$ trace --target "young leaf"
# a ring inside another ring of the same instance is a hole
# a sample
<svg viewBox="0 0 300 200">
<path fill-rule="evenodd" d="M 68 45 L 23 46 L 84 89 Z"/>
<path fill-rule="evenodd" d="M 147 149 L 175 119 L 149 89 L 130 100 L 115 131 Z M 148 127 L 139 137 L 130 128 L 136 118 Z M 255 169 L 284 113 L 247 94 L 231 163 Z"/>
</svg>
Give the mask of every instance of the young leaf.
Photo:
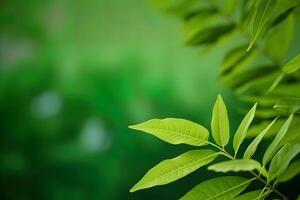
<svg viewBox="0 0 300 200">
<path fill-rule="evenodd" d="M 129 128 L 146 132 L 155 136 L 162 140 L 172 144 L 180 144 L 182 143 L 197 146 L 201 146 L 207 144 L 209 134 L 207 129 L 200 125 L 185 119 L 169 118 L 164 119 L 155 119 L 149 120 L 143 123 L 131 126 Z"/>
<path fill-rule="evenodd" d="M 251 171 L 256 169 L 257 170 L 263 174 L 265 177 L 267 174 L 267 173 L 262 167 L 259 162 L 256 161 L 251 159 L 239 159 L 235 160 L 231 160 L 218 163 L 212 165 L 208 167 L 209 170 L 213 170 L 213 171 L 226 173 L 227 172 L 232 171 L 236 172 L 241 171 Z"/>
<path fill-rule="evenodd" d="M 291 60 L 285 65 L 283 66 L 282 71 L 285 71 L 283 72 L 290 74 L 288 73 L 292 73 L 300 69 L 300 54 L 299 54 Z"/>
<path fill-rule="evenodd" d="M 268 131 L 270 129 L 277 119 L 278 118 L 275 118 L 259 135 L 253 140 L 246 150 L 243 157 L 246 158 L 251 158 L 252 156 L 255 152 L 258 146 L 262 139 Z"/>
<path fill-rule="evenodd" d="M 284 172 L 278 177 L 277 182 L 286 182 L 290 180 L 299 174 L 300 174 L 300 160 L 296 161 L 295 161 L 291 163 L 285 171 L 286 172 Z"/>
<path fill-rule="evenodd" d="M 259 198 L 260 193 L 261 195 L 262 190 L 255 190 L 257 191 L 253 191 L 245 193 L 234 198 L 232 199 L 235 200 L 259 200 L 262 198 Z"/>
<path fill-rule="evenodd" d="M 283 146 L 274 157 L 271 162 L 269 170 L 269 174 L 268 179 L 269 182 L 283 173 L 287 168 L 292 159 L 298 154 L 300 153 L 300 144 L 287 144 Z"/>
<path fill-rule="evenodd" d="M 229 139 L 229 134 L 230 136 L 229 129 L 229 121 L 226 107 L 222 99 L 221 95 L 218 95 L 217 99 L 214 105 L 211 124 L 212 133 L 213 137 L 217 144 L 223 147 L 228 143 Z"/>
<path fill-rule="evenodd" d="M 234 136 L 233 143 L 233 147 L 235 151 L 235 155 L 237 153 L 240 146 L 246 136 L 247 132 L 248 129 L 255 115 L 256 107 L 257 107 L 257 103 L 255 103 L 255 104 L 247 114 L 242 121 L 237 131 Z"/>
<path fill-rule="evenodd" d="M 279 144 L 285 135 L 293 118 L 293 114 L 291 114 L 284 124 L 282 126 L 275 137 L 272 142 L 267 149 L 263 157 L 263 166 L 265 166 L 270 160 L 273 156 L 277 150 Z"/>
<path fill-rule="evenodd" d="M 252 26 L 252 34 L 251 32 L 252 37 L 251 41 L 247 49 L 248 52 L 250 50 L 260 34 L 264 31 L 265 26 L 269 19 L 268 19 L 270 16 L 276 3 L 276 0 L 256 0 L 253 6 L 253 10 L 254 11 L 250 12 L 250 26 Z"/>
<path fill-rule="evenodd" d="M 179 179 L 194 171 L 207 164 L 211 162 L 220 154 L 212 150 L 192 150 L 172 159 L 168 159 L 163 161 L 148 171 L 144 176 L 137 184 L 133 186 L 130 192 L 135 192 L 135 191 L 159 185 L 164 185 Z"/>
<path fill-rule="evenodd" d="M 208 180 L 201 183 L 188 192 L 188 193 L 181 198 L 181 200 L 200 200 L 198 199 L 212 200 L 231 199 L 238 195 L 250 184 L 252 180 L 249 180 L 245 178 L 236 176 L 223 176 L 225 177 L 220 177 Z"/>
</svg>

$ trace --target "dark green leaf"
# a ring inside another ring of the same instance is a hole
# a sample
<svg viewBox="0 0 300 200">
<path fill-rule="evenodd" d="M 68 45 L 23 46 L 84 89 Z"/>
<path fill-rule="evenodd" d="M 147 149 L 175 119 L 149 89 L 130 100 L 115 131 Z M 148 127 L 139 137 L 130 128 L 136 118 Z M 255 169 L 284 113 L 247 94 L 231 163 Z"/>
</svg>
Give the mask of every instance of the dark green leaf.
<svg viewBox="0 0 300 200">
<path fill-rule="evenodd" d="M 269 174 L 268 179 L 269 182 L 273 180 L 275 178 L 279 176 L 287 169 L 289 164 L 294 157 L 298 154 L 300 153 L 300 144 L 287 144 L 283 146 L 274 157 L 271 162 L 269 170 Z"/>
<path fill-rule="evenodd" d="M 300 160 L 296 161 L 295 161 L 291 163 L 288 167 L 285 172 L 284 172 L 278 177 L 277 182 L 286 182 L 290 180 L 299 174 L 300 174 Z"/>
<path fill-rule="evenodd" d="M 300 54 L 299 54 L 291 60 L 285 65 L 283 66 L 282 70 L 286 73 L 292 73 L 300 69 Z"/>
<path fill-rule="evenodd" d="M 249 15 L 250 20 L 249 21 L 252 28 L 251 32 L 252 38 L 247 50 L 248 51 L 250 50 L 260 34 L 264 31 L 266 25 L 269 20 L 269 16 L 270 17 L 274 7 L 275 7 L 276 1 L 277 0 L 256 0 L 254 3 L 252 10 L 252 12 L 250 12 L 250 17 Z"/>
<path fill-rule="evenodd" d="M 286 114 L 289 114 L 298 112 L 300 109 L 300 98 L 296 98 L 288 97 L 287 98 L 283 98 L 277 103 L 274 106 L 275 109 L 280 111 Z"/>
<path fill-rule="evenodd" d="M 280 129 L 276 135 L 272 142 L 267 149 L 263 157 L 263 165 L 265 166 L 271 159 L 278 149 L 278 147 L 281 141 L 285 135 L 288 130 L 290 124 L 293 118 L 293 114 L 292 113 Z"/>
</svg>

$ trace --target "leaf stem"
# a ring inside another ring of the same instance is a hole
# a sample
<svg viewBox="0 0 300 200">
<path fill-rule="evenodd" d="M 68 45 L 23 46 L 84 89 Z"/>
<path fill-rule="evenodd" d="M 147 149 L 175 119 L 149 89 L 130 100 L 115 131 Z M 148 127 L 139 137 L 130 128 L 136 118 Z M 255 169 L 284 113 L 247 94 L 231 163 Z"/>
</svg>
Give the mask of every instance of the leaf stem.
<svg viewBox="0 0 300 200">
<path fill-rule="evenodd" d="M 253 171 L 250 171 L 250 173 L 256 177 L 254 178 L 260 181 L 265 184 L 265 187 L 270 189 L 284 200 L 288 200 L 288 198 L 279 191 L 273 186 L 271 185 L 262 178 L 261 179 L 260 175 L 257 174 Z M 234 157 L 230 154 L 223 148 L 211 142 L 208 142 L 208 144 L 220 150 L 222 154 L 232 160 L 236 160 L 236 157 Z"/>
</svg>

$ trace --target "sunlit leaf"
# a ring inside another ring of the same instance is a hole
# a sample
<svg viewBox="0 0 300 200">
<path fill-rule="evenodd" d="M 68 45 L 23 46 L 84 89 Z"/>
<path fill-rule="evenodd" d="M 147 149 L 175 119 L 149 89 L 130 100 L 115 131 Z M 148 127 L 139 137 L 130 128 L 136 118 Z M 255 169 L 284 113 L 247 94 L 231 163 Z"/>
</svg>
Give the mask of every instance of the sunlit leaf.
<svg viewBox="0 0 300 200">
<path fill-rule="evenodd" d="M 280 129 L 276 135 L 272 142 L 268 147 L 263 157 L 263 165 L 265 166 L 271 159 L 278 149 L 278 147 L 281 141 L 285 135 L 288 130 L 290 124 L 293 118 L 293 114 L 292 113 Z"/>
<path fill-rule="evenodd" d="M 248 129 L 255 115 L 256 108 L 257 104 L 256 103 L 246 115 L 240 124 L 234 136 L 233 143 L 233 147 L 235 151 L 235 153 L 237 153 L 239 148 L 243 141 L 246 136 L 247 132 Z"/>
<path fill-rule="evenodd" d="M 226 106 L 222 99 L 222 98 L 219 94 L 214 105 L 211 124 L 212 133 L 213 137 L 217 144 L 223 147 L 228 143 L 230 134 L 229 131 L 229 121 Z"/>
<path fill-rule="evenodd" d="M 280 175 L 287 169 L 289 164 L 294 157 L 298 154 L 300 153 L 300 144 L 286 144 L 279 150 L 272 160 L 270 165 L 269 172 L 268 181 L 272 181 L 272 180 Z"/>
<path fill-rule="evenodd" d="M 277 182 L 286 182 L 290 180 L 299 174 L 300 174 L 300 160 L 296 161 L 295 161 L 291 163 L 285 171 L 286 172 L 284 172 L 278 177 Z"/>
<path fill-rule="evenodd" d="M 300 69 L 300 54 L 299 54 L 296 56 L 286 64 L 282 67 L 282 71 L 284 71 L 286 73 L 292 73 Z"/>
<path fill-rule="evenodd" d="M 259 198 L 260 193 L 261 195 L 262 190 L 257 190 L 249 192 L 248 192 L 238 196 L 232 199 L 235 200 L 259 200 L 263 198 Z"/>
<path fill-rule="evenodd" d="M 197 200 L 201 199 L 210 200 L 218 200 L 231 199 L 238 195 L 250 184 L 252 180 L 249 180 L 245 178 L 236 176 L 223 176 L 225 177 L 220 177 L 211 179 L 203 182 L 198 185 L 191 190 L 185 195 L 180 199 L 183 200 Z"/>
<path fill-rule="evenodd" d="M 256 161 L 251 159 L 235 159 L 237 160 L 222 161 L 224 162 L 217 163 L 209 166 L 208 169 L 211 170 L 218 172 L 222 172 L 224 173 L 232 171 L 234 172 L 245 171 L 250 171 L 257 170 L 266 177 L 267 173 L 262 167 L 259 162 Z"/>
<path fill-rule="evenodd" d="M 250 26 L 252 27 L 252 31 L 251 32 L 252 38 L 248 47 L 247 51 L 249 51 L 250 50 L 260 34 L 264 31 L 266 24 L 268 21 L 274 7 L 275 7 L 276 1 L 277 0 L 256 0 L 254 3 L 253 8 L 251 13 L 250 11 L 250 17 L 249 15 L 250 21 Z"/>
<path fill-rule="evenodd" d="M 209 163 L 213 161 L 220 153 L 217 153 L 212 150 L 192 150 L 172 159 L 168 159 L 163 161 L 148 171 L 140 181 L 135 185 L 134 185 L 130 191 L 131 192 L 159 185 L 163 185 L 172 182 L 181 178 L 192 172 Z"/>
<path fill-rule="evenodd" d="M 244 154 L 244 158 L 251 158 L 252 156 L 255 152 L 258 146 L 262 139 L 265 135 L 275 122 L 278 119 L 276 118 L 255 138 L 247 148 Z"/>
<path fill-rule="evenodd" d="M 170 118 L 164 119 L 153 119 L 137 125 L 129 126 L 129 128 L 146 132 L 155 136 L 162 140 L 172 144 L 180 144 L 182 143 L 197 146 L 201 146 L 206 144 L 209 136 L 208 130 L 202 126 L 193 122 L 184 119 Z"/>
</svg>

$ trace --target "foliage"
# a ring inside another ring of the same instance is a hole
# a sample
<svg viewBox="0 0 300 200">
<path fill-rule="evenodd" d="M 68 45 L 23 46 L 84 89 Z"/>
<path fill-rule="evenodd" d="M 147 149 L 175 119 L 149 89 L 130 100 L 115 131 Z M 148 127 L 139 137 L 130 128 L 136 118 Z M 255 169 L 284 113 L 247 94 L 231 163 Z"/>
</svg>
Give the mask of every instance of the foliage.
<svg viewBox="0 0 300 200">
<path fill-rule="evenodd" d="M 237 154 L 239 149 L 234 147 L 234 155 L 231 155 L 225 148 L 228 143 L 219 141 L 230 141 L 230 134 L 221 135 L 224 139 L 220 140 L 219 132 L 229 125 L 229 121 L 226 112 L 227 109 L 220 95 L 218 97 L 213 110 L 212 121 L 214 121 L 212 128 L 212 136 L 215 142 L 209 140 L 208 131 L 202 126 L 188 120 L 171 118 L 165 119 L 155 119 L 136 125 L 130 127 L 156 136 L 161 139 L 172 144 L 179 144 L 183 143 L 195 146 L 211 146 L 216 150 L 204 149 L 192 150 L 172 159 L 168 159 L 163 161 L 148 171 L 142 179 L 130 190 L 131 192 L 155 186 L 167 184 L 183 177 L 208 164 L 208 170 L 225 173 L 247 171 L 253 176 L 252 178 L 236 176 L 224 176 L 210 179 L 199 184 L 182 197 L 183 200 L 204 199 L 232 199 L 236 197 L 238 199 L 250 199 L 256 193 L 256 199 L 262 199 L 274 192 L 279 198 L 288 199 L 283 194 L 276 189 L 276 184 L 281 181 L 285 181 L 283 175 L 288 173 L 288 179 L 294 178 L 300 170 L 294 171 L 290 169 L 299 166 L 299 162 L 295 161 L 290 164 L 294 157 L 300 153 L 300 143 L 284 143 L 284 139 L 294 114 L 292 113 L 282 126 L 275 137 L 266 150 L 261 163 L 257 160 L 251 158 L 264 135 L 274 123 L 276 119 L 254 139 L 245 152 Z M 237 131 L 234 136 L 233 141 L 237 141 L 240 146 L 244 141 L 245 137 L 241 136 L 247 134 L 247 130 L 254 116 L 256 109 L 256 103 L 242 121 Z M 256 191 L 241 194 L 247 187 L 251 183 L 257 181 L 264 183 L 262 187 L 258 187 Z M 227 157 L 228 161 L 220 161 L 214 164 L 210 164 L 219 156 Z M 216 118 L 223 119 L 216 121 Z M 267 164 L 271 161 L 270 165 Z"/>
<path fill-rule="evenodd" d="M 218 96 L 213 109 L 211 124 L 211 134 L 215 142 L 210 141 L 206 131 L 199 131 L 201 126 L 182 119 L 154 119 L 155 123 L 146 122 L 129 127 L 152 134 L 172 144 L 189 144 L 195 146 L 209 145 L 218 150 L 214 155 L 217 157 L 224 156 L 230 160 L 209 165 L 208 170 L 219 172 L 237 172 L 248 171 L 254 177 L 227 176 L 214 178 L 203 182 L 184 195 L 181 199 L 254 199 L 263 199 L 270 195 L 275 195 L 279 198 L 287 199 L 287 197 L 277 190 L 277 184 L 292 179 L 300 172 L 296 168 L 299 164 L 296 158 L 300 150 L 300 119 L 298 115 L 300 110 L 300 58 L 297 34 L 299 30 L 299 1 L 279 0 L 230 0 L 226 1 L 220 0 L 199 1 L 193 0 L 158 0 L 154 2 L 162 8 L 182 19 L 184 24 L 184 32 L 186 44 L 207 49 L 218 48 L 220 44 L 229 43 L 231 47 L 226 51 L 221 67 L 219 79 L 226 86 L 230 88 L 243 100 L 254 104 L 241 122 L 232 139 L 233 155 L 224 148 L 230 140 L 230 128 L 227 110 L 222 98 Z M 203 166 L 195 164 L 199 158 L 181 161 L 180 156 L 173 159 L 181 164 L 167 165 L 165 160 L 153 168 L 133 187 L 132 192 L 137 190 L 168 183 L 177 180 Z M 274 137 L 272 141 L 266 148 L 261 149 L 266 151 L 261 159 L 252 159 L 262 139 Z M 251 137 L 255 137 L 243 153 L 240 148 L 245 139 Z M 242 193 L 251 183 L 259 180 L 263 185 L 255 184 L 255 191 Z M 162 174 L 158 177 L 156 171 L 170 173 L 176 172 L 176 176 L 171 178 Z M 250 126 L 255 116 L 257 120 Z M 215 159 L 211 159 L 207 164 Z"/>
<path fill-rule="evenodd" d="M 300 65 L 299 36 L 300 10 L 300 1 L 282 0 L 230 0 L 226 1 L 222 0 L 197 1 L 193 0 L 154 0 L 155 4 L 170 13 L 174 14 L 183 21 L 185 40 L 187 45 L 213 49 L 217 49 L 220 45 L 229 44 L 230 48 L 223 50 L 226 52 L 220 67 L 219 80 L 226 86 L 231 89 L 243 100 L 250 103 L 257 102 L 258 106 L 256 115 L 260 120 L 256 121 L 256 126 L 252 126 L 253 132 L 246 137 L 253 137 L 264 128 L 267 123 L 270 123 L 273 118 L 282 113 L 272 107 L 286 97 L 297 99 L 298 103 L 300 100 L 300 93 L 298 92 L 300 87 Z M 299 124 L 300 119 L 296 119 L 292 124 Z M 281 119 L 274 124 L 280 124 Z M 293 129 L 299 126 L 292 126 Z"/>
</svg>

